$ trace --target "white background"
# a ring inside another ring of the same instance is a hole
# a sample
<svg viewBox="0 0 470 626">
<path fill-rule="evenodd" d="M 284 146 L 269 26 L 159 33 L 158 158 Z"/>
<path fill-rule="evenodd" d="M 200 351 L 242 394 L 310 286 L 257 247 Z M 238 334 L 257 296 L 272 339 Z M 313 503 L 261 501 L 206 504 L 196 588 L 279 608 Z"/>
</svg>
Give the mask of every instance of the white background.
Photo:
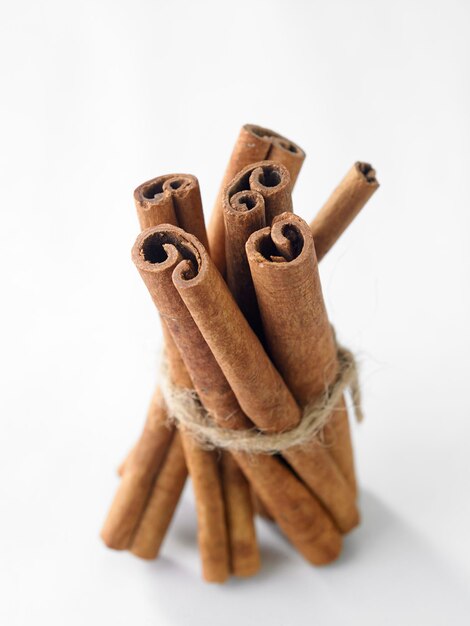
<svg viewBox="0 0 470 626">
<path fill-rule="evenodd" d="M 126 2 L 2 2 L 0 23 L 1 107 L 0 125 L 1 261 L 0 622 L 6 625 L 203 625 L 436 625 L 469 623 L 470 526 L 469 486 L 470 406 L 468 391 L 469 252 L 470 92 L 469 3 L 463 2 L 241 2 L 230 3 Z M 132 201 L 133 188 L 150 177 L 175 171 L 195 173 L 200 181 L 208 214 L 239 127 L 247 121 L 270 127 L 300 143 L 309 153 L 293 198 L 297 213 L 310 219 L 355 160 L 371 160 L 383 185 L 324 262 L 321 271 L 329 312 L 343 342 L 359 351 L 367 421 L 354 429 L 362 496 L 363 525 L 347 538 L 341 560 L 323 569 L 310 568 L 269 525 L 258 525 L 264 565 L 258 578 L 214 587 L 200 582 L 191 489 L 187 489 L 159 561 L 148 563 L 105 549 L 97 536 L 118 481 L 114 469 L 140 431 L 157 372 L 156 357 L 160 341 L 156 313 L 129 256 L 138 229 Z"/>
</svg>

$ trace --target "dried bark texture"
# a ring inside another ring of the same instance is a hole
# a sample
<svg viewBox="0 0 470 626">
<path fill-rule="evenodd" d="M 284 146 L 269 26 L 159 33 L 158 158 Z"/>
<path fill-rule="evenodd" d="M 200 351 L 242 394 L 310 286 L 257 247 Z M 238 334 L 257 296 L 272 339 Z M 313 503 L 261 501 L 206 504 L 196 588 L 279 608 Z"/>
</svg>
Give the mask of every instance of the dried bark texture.
<svg viewBox="0 0 470 626">
<path fill-rule="evenodd" d="M 157 389 L 152 400 L 143 432 L 132 453 L 126 462 L 126 469 L 102 530 L 101 537 L 108 547 L 122 550 L 128 548 L 133 533 L 146 505 L 149 491 L 162 464 L 173 435 L 173 429 L 166 424 L 166 412 L 159 389 Z"/>
<path fill-rule="evenodd" d="M 362 162 L 356 162 L 343 179 L 320 210 L 310 225 L 314 237 L 315 247 L 318 262 L 323 258 L 370 198 L 379 187 L 375 171 L 370 164 Z"/>
<path fill-rule="evenodd" d="M 260 558 L 253 519 L 254 513 L 252 505 L 249 484 L 231 453 L 223 452 L 221 460 L 222 468 L 222 480 L 231 549 L 231 567 L 232 573 L 238 576 L 250 576 L 256 573 L 260 567 Z"/>
<path fill-rule="evenodd" d="M 121 468 L 123 477 L 102 530 L 102 538 L 108 546 L 117 549 L 124 549 L 128 547 L 130 539 L 136 528 L 158 471 L 163 463 L 175 428 L 156 429 L 156 415 L 164 422 L 166 414 L 161 406 L 154 400 L 162 397 L 157 387 L 147 418 L 142 435 Z M 194 176 L 182 174 L 170 174 L 153 179 L 142 184 L 134 192 L 134 200 L 141 228 L 166 223 L 177 224 L 178 219 L 203 241 L 207 241 L 204 223 L 202 205 L 198 181 Z M 124 476 L 132 468 L 132 474 Z M 177 367 L 174 374 L 179 376 Z M 172 462 L 170 456 L 166 463 Z"/>
<path fill-rule="evenodd" d="M 190 440 L 190 436 L 182 431 L 181 438 L 186 460 L 194 488 L 198 521 L 198 537 L 204 578 L 211 582 L 223 582 L 229 576 L 229 549 L 227 541 L 227 532 L 220 474 L 215 453 L 202 450 Z M 208 245 L 203 215 L 202 203 L 197 179 L 191 175 L 174 174 L 153 179 L 137 188 L 134 197 L 141 227 L 145 225 L 154 226 L 161 223 L 165 214 L 165 223 L 177 224 L 186 231 L 194 234 L 201 241 Z M 166 323 L 162 320 L 167 355 L 172 383 L 183 388 L 192 388 L 192 382 L 170 333 L 166 330 Z"/>
<path fill-rule="evenodd" d="M 165 317 L 172 333 L 171 320 L 180 331 L 173 335 L 190 372 L 192 372 L 191 358 L 202 350 L 201 343 L 210 341 L 210 350 L 199 366 L 209 377 L 212 372 L 221 370 L 232 378 L 232 388 L 245 405 L 254 408 L 253 419 L 258 426 L 274 429 L 273 424 L 282 429 L 296 423 L 300 416 L 300 410 L 237 307 L 224 282 L 204 249 L 196 239 L 176 228 L 165 226 L 146 231 L 139 236 L 133 250 L 133 259 L 150 291 L 155 303 Z M 318 501 L 302 484 L 290 470 L 273 457 L 261 456 L 253 460 L 248 455 L 236 453 L 235 458 L 281 528 L 293 543 L 310 562 L 318 564 L 326 563 L 338 555 L 341 547 L 340 535 Z M 169 283 L 161 277 L 170 272 L 175 289 L 171 295 Z M 263 411 L 269 406 L 270 414 L 258 415 L 259 395 Z M 179 293 L 190 309 L 180 306 Z M 228 319 L 235 330 L 231 332 L 226 323 Z M 239 368 L 236 361 L 245 366 Z M 239 427 L 245 426 L 241 419 Z M 225 329 L 229 334 L 224 338 Z"/>
<path fill-rule="evenodd" d="M 225 172 L 213 210 L 208 230 L 209 240 L 212 259 L 221 273 L 225 274 L 225 238 L 222 199 L 226 185 L 244 168 L 253 163 L 264 160 L 271 160 L 286 166 L 289 172 L 292 186 L 294 185 L 305 158 L 305 152 L 298 146 L 288 139 L 271 130 L 247 123 L 241 129 Z"/>
<path fill-rule="evenodd" d="M 198 534 L 204 579 L 213 582 L 223 582 L 229 576 L 229 559 L 224 504 L 221 488 L 221 480 L 215 452 L 203 451 L 189 440 L 189 436 L 182 432 L 181 439 L 196 496 L 196 504 L 198 515 Z M 180 223 L 186 228 L 196 233 L 201 240 L 207 242 L 205 230 L 199 186 L 196 178 L 190 175 L 177 174 L 158 177 L 139 186 L 133 194 L 141 227 L 158 224 L 163 222 Z M 174 511 L 184 483 L 184 473 L 181 467 L 181 455 L 169 453 L 165 461 L 163 480 L 167 482 L 156 481 L 156 487 L 174 482 L 174 490 L 171 494 L 166 488 L 157 494 L 154 490 L 153 501 L 158 503 L 157 510 L 164 508 L 167 512 Z M 162 319 L 162 324 L 172 383 L 185 388 L 192 388 L 192 382 L 171 336 Z M 140 541 L 157 551 L 171 518 L 163 517 L 161 524 L 146 524 L 141 533 L 136 534 Z M 145 549 L 134 545 L 133 550 L 134 554 L 144 553 Z M 153 508 L 148 514 L 152 517 Z"/>
<path fill-rule="evenodd" d="M 180 263 L 183 258 L 179 250 L 172 246 L 168 246 L 172 254 L 165 258 L 166 250 L 162 247 L 157 248 L 150 243 L 145 248 L 135 245 L 133 251 L 133 259 L 160 313 L 165 330 L 167 358 L 172 382 L 184 388 L 192 388 L 194 382 L 206 407 L 210 411 L 211 399 L 216 406 L 221 395 L 233 395 L 227 385 L 218 386 L 215 378 L 204 377 L 203 361 L 197 361 L 196 375 L 190 377 L 181 359 L 182 349 L 182 342 L 185 338 L 184 329 L 177 323 L 175 315 L 168 312 L 175 298 L 172 297 L 173 287 L 171 277 L 174 267 Z M 216 457 L 217 453 L 203 450 L 196 445 L 186 433 L 182 432 L 182 442 L 195 493 L 198 518 L 198 538 L 201 555 L 204 578 L 211 582 L 223 582 L 229 576 L 230 566 L 228 538 L 221 483 Z M 206 386 L 201 389 L 196 385 L 201 378 Z M 193 354 L 194 359 L 203 358 L 202 352 Z M 137 241 L 145 241 L 145 231 Z M 146 259 L 153 259 L 149 263 Z"/>
<path fill-rule="evenodd" d="M 263 161 L 244 168 L 229 184 L 224 191 L 222 202 L 225 227 L 225 251 L 227 283 L 238 305 L 255 332 L 260 336 L 261 326 L 255 293 L 245 250 L 245 243 L 251 234 L 271 223 L 275 216 L 286 211 L 292 211 L 291 182 L 288 170 L 283 166 L 270 161 Z"/>
<path fill-rule="evenodd" d="M 162 235 L 170 240 L 172 234 L 176 235 L 174 242 L 186 251 L 186 257 L 173 274 L 173 281 L 180 295 L 226 378 L 245 414 L 259 427 L 267 431 L 276 432 L 289 429 L 300 421 L 301 411 L 292 395 L 267 355 L 258 339 L 239 310 L 225 283 L 204 249 L 197 240 L 182 233 L 167 229 L 166 234 L 156 232 L 148 238 L 161 239 Z"/>
<path fill-rule="evenodd" d="M 196 389 L 203 404 L 221 425 L 234 428 L 254 426 L 243 413 L 229 385 L 181 299 L 175 289 L 172 280 L 173 268 L 182 260 L 181 252 L 174 246 L 150 241 L 145 248 L 134 250 L 134 260 L 148 288 L 166 326 L 172 334 L 180 354 L 185 355 L 186 364 Z M 259 566 L 259 554 L 254 527 L 253 514 L 251 506 L 245 506 L 236 511 L 232 507 L 227 516 L 229 534 L 232 572 L 236 575 L 244 576 L 256 573 Z M 224 489 L 229 495 L 228 505 L 235 499 L 242 505 L 246 502 L 244 484 L 236 477 L 234 468 L 230 473 L 224 472 Z M 152 265 L 143 261 L 141 252 L 158 263 L 158 259 L 163 260 L 160 264 Z M 190 446 L 185 444 L 185 450 Z"/>
<path fill-rule="evenodd" d="M 230 561 L 229 540 L 225 514 L 225 507 L 220 474 L 218 465 L 217 452 L 204 450 L 192 439 L 191 435 L 182 429 L 181 434 L 185 456 L 194 489 L 198 523 L 198 543 L 201 557 L 203 578 L 209 582 L 223 582 L 230 576 Z"/>
<path fill-rule="evenodd" d="M 157 177 L 144 183 L 137 187 L 134 193 L 134 199 L 141 230 L 165 223 L 175 225 L 196 236 L 207 249 L 208 242 L 204 220 L 199 184 L 196 177 L 188 174 L 170 174 Z"/>
<path fill-rule="evenodd" d="M 130 546 L 130 551 L 138 557 L 146 559 L 153 559 L 157 557 L 178 503 L 186 481 L 187 469 L 180 434 L 176 431 L 167 454 L 166 462 L 157 476 L 143 514 Z"/>
<path fill-rule="evenodd" d="M 312 235 L 307 224 L 297 216 L 287 213 L 275 219 L 271 228 L 267 227 L 253 234 L 247 242 L 246 249 L 258 301 L 267 344 L 272 358 L 299 404 L 305 406 L 323 394 L 325 390 L 336 378 L 338 371 L 335 340 L 328 319 L 323 299 L 314 248 Z M 289 463 L 315 493 L 330 512 L 341 530 L 345 533 L 357 524 L 359 517 L 355 502 L 355 493 L 341 472 L 341 468 L 352 463 L 352 446 L 349 438 L 347 442 L 338 441 L 339 449 L 322 447 L 315 442 L 287 450 L 283 455 Z M 348 456 L 335 462 L 341 454 Z"/>
<path fill-rule="evenodd" d="M 245 475 L 256 490 L 265 506 L 279 527 L 306 560 L 315 565 L 323 565 L 329 563 L 338 557 L 341 550 L 342 541 L 341 536 L 331 519 L 317 499 L 311 492 L 294 474 L 291 470 L 283 465 L 277 457 L 258 455 L 254 456 L 238 451 L 234 456 Z"/>
</svg>

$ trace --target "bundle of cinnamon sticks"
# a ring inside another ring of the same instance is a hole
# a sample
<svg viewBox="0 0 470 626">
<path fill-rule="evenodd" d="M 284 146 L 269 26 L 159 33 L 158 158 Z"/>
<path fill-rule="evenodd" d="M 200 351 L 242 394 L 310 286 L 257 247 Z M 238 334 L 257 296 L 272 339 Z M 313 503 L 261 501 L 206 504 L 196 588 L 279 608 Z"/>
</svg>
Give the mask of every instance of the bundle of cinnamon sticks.
<svg viewBox="0 0 470 626">
<path fill-rule="evenodd" d="M 165 342 L 164 370 L 153 396 L 141 436 L 119 469 L 120 482 L 101 533 L 107 546 L 147 559 L 157 558 L 189 473 L 195 495 L 202 574 L 207 582 L 224 582 L 230 575 L 251 576 L 259 570 L 260 558 L 254 523 L 255 512 L 278 526 L 290 542 L 312 565 L 327 564 L 341 552 L 342 536 L 358 524 L 357 490 L 347 408 L 344 399 L 342 357 L 325 308 L 317 265 L 379 186 L 373 169 L 368 163 L 356 162 L 309 225 L 293 213 L 292 190 L 306 155 L 298 145 L 268 129 L 246 124 L 239 132 L 206 233 L 198 179 L 189 174 L 162 175 L 139 186 L 133 193 L 141 230 L 132 250 L 132 258 L 159 313 Z"/>
</svg>

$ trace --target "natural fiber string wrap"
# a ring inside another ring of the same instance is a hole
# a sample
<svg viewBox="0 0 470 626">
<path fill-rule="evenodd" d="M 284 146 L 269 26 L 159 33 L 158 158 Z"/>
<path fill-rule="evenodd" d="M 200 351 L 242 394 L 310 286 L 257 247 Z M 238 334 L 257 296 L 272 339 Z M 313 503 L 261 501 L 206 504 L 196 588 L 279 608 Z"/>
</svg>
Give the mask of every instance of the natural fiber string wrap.
<svg viewBox="0 0 470 626">
<path fill-rule="evenodd" d="M 349 390 L 356 419 L 359 423 L 363 418 L 360 389 L 356 361 L 351 351 L 338 345 L 337 353 L 339 370 L 335 383 L 329 387 L 321 399 L 305 407 L 301 421 L 297 427 L 283 433 L 267 434 L 254 429 L 246 430 L 235 430 L 222 428 L 216 425 L 210 415 L 201 404 L 195 391 L 176 387 L 170 383 L 165 357 L 162 361 L 161 390 L 168 413 L 169 419 L 189 431 L 197 442 L 206 449 L 218 448 L 257 454 L 275 454 L 292 447 L 302 445 L 320 436 L 331 415 L 335 411 L 344 392 Z"/>
</svg>

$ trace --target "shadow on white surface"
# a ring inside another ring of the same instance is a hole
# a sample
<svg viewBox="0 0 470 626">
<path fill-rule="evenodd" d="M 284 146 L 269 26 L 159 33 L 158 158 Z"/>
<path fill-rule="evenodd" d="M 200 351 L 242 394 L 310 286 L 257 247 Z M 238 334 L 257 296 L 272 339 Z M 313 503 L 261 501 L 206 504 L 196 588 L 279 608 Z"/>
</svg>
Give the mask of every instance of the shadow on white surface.
<svg viewBox="0 0 470 626">
<path fill-rule="evenodd" d="M 167 616 L 167 623 L 177 626 L 190 623 L 210 625 L 269 624 L 281 625 L 318 623 L 324 626 L 330 624 L 409 624 L 414 626 L 436 624 L 463 624 L 463 615 L 470 615 L 470 602 L 466 593 L 463 574 L 455 570 L 438 549 L 432 546 L 374 495 L 366 491 L 362 496 L 361 506 L 363 519 L 361 526 L 346 539 L 342 556 L 337 562 L 324 568 L 313 568 L 298 557 L 273 527 L 262 521 L 259 526 L 263 565 L 260 574 L 255 579 L 241 580 L 233 579 L 223 586 L 207 585 L 198 578 L 199 572 L 187 570 L 179 559 L 184 548 L 192 551 L 196 548 L 193 519 L 188 510 L 188 502 L 183 502 L 173 529 L 171 544 L 179 543 L 178 561 L 164 558 L 148 566 L 146 596 L 152 597 L 159 614 Z"/>
</svg>

